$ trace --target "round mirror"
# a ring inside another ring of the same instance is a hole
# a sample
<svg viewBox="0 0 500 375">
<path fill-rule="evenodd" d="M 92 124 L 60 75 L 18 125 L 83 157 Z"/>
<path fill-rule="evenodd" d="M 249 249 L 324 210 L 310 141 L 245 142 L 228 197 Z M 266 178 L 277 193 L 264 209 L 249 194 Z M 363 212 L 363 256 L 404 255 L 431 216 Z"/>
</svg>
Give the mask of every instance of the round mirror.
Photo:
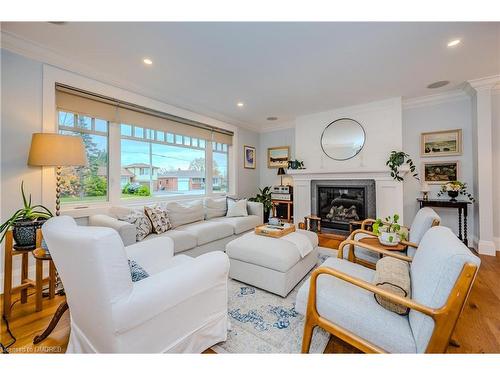
<svg viewBox="0 0 500 375">
<path fill-rule="evenodd" d="M 360 152 L 364 145 L 366 136 L 364 129 L 357 121 L 347 118 L 341 118 L 330 123 L 324 130 L 321 137 L 321 146 L 324 153 L 332 159 L 341 161 L 350 159 L 357 155 Z"/>
</svg>

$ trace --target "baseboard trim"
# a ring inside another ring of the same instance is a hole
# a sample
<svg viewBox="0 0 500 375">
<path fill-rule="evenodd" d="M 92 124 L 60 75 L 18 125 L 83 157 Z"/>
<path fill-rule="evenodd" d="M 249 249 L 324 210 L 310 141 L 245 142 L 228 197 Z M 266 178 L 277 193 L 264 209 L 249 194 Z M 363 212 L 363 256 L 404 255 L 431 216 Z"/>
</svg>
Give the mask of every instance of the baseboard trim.
<svg viewBox="0 0 500 375">
<path fill-rule="evenodd" d="M 496 246 L 494 242 L 490 241 L 480 240 L 478 244 L 478 253 L 482 255 L 496 256 Z"/>
</svg>

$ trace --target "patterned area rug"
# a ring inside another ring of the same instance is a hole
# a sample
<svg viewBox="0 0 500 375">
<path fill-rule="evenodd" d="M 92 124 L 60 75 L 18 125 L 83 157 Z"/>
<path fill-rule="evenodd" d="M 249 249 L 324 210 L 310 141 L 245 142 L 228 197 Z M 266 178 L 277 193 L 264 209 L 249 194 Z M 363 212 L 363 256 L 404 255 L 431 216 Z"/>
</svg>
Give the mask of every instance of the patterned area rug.
<svg viewBox="0 0 500 375">
<path fill-rule="evenodd" d="M 304 321 L 305 317 L 295 311 L 295 298 L 300 287 L 308 279 L 309 273 L 285 298 L 231 279 L 228 284 L 229 294 L 228 302 L 229 306 L 230 328 L 227 341 L 214 346 L 213 350 L 218 353 L 300 353 L 302 341 Z M 320 328 L 316 328 L 313 335 L 310 353 L 323 353 L 329 339 L 329 334 Z M 335 256 L 336 254 L 326 249 L 320 249 L 318 261 L 318 266 L 329 256 Z"/>
</svg>

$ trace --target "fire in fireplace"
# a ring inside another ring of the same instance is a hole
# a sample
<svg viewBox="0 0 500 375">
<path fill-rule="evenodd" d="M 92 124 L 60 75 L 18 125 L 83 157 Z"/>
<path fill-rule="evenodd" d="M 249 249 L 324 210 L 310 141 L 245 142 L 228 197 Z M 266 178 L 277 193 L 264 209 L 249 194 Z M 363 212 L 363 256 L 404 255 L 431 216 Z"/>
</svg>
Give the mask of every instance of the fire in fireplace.
<svg viewBox="0 0 500 375">
<path fill-rule="evenodd" d="M 349 222 L 362 220 L 374 214 L 375 206 L 375 194 L 374 181 L 370 180 L 346 180 L 344 181 L 333 181 L 329 183 L 326 181 L 320 181 L 313 183 L 315 190 L 312 197 L 316 207 L 313 206 L 316 210 L 315 214 L 321 218 L 321 224 L 323 228 L 328 228 L 342 232 L 349 231 Z"/>
</svg>

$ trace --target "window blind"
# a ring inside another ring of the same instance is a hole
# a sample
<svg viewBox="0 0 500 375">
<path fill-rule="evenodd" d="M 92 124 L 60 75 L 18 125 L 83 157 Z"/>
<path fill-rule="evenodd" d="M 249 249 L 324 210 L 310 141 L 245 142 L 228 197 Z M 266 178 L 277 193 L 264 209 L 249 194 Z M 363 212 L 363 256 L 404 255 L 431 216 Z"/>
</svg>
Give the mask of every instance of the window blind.
<svg viewBox="0 0 500 375">
<path fill-rule="evenodd" d="M 231 145 L 233 136 L 232 132 L 205 124 L 161 112 L 111 98 L 81 90 L 60 84 L 56 84 L 56 105 L 59 110 L 74 112 L 99 118 L 121 124 L 126 124 L 140 126 L 186 136 L 194 137 L 226 144 Z"/>
</svg>

